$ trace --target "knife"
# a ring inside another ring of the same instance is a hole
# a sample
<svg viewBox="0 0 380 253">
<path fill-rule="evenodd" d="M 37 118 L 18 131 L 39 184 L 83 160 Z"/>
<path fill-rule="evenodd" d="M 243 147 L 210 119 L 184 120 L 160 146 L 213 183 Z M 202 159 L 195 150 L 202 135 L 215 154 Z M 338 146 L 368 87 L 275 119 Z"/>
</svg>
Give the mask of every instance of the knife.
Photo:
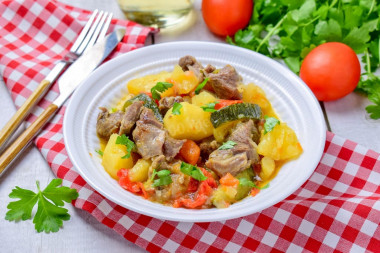
<svg viewBox="0 0 380 253">
<path fill-rule="evenodd" d="M 89 75 L 113 50 L 123 37 L 125 33 L 125 29 L 118 29 L 110 34 L 83 53 L 64 73 L 59 79 L 58 82 L 60 94 L 53 103 L 49 105 L 33 123 L 10 145 L 0 157 L 0 177 L 4 171 L 8 166 L 21 152 L 46 123 L 57 111 L 72 93 Z"/>
</svg>

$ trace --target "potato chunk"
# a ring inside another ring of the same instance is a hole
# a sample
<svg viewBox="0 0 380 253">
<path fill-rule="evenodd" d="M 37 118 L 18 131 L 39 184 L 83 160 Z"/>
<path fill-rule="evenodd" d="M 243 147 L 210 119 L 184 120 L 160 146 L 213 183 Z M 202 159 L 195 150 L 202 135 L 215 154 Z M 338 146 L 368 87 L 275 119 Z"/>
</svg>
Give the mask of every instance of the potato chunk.
<svg viewBox="0 0 380 253">
<path fill-rule="evenodd" d="M 199 94 L 192 97 L 192 104 L 199 106 L 201 106 L 205 105 L 209 103 L 215 102 L 217 100 L 215 96 L 210 93 L 206 91 L 203 91 L 199 93 Z"/>
<path fill-rule="evenodd" d="M 188 139 L 197 141 L 210 136 L 213 134 L 213 127 L 210 120 L 210 113 L 203 111 L 203 109 L 195 105 L 190 104 L 186 102 L 181 102 L 182 107 L 180 110 L 181 113 L 178 115 L 172 115 L 172 108 L 167 112 L 164 118 L 164 126 L 169 132 L 170 136 L 176 139 Z"/>
<path fill-rule="evenodd" d="M 300 144 L 294 131 L 285 123 L 281 123 L 280 125 L 276 125 L 273 130 L 265 134 L 261 135 L 260 143 L 259 143 L 257 151 L 261 155 L 269 157 L 276 161 L 281 160 L 285 160 L 295 158 L 299 156 L 302 152 L 302 148 Z"/>
<path fill-rule="evenodd" d="M 172 77 L 171 76 L 171 73 L 163 71 L 157 74 L 147 75 L 143 77 L 137 78 L 131 80 L 127 83 L 128 91 L 133 94 L 135 95 L 139 94 L 143 92 L 151 92 L 151 88 L 157 84 L 157 82 L 166 82 L 168 78 Z M 169 89 L 162 93 L 161 95 L 162 97 L 171 96 L 175 93 L 173 88 L 169 88 Z"/>
<path fill-rule="evenodd" d="M 237 193 L 236 187 L 231 186 L 219 185 L 219 186 L 213 193 L 211 197 L 211 200 L 214 206 L 216 206 L 218 208 L 225 208 L 236 201 L 235 197 Z"/>
<path fill-rule="evenodd" d="M 129 176 L 131 181 L 134 182 L 142 182 L 148 179 L 148 173 L 151 162 L 150 160 L 140 159 L 139 159 L 134 166 L 130 169 Z"/>
<path fill-rule="evenodd" d="M 175 84 L 175 88 L 176 94 L 187 94 L 193 90 L 198 86 L 199 82 L 199 81 L 195 74 L 191 71 L 186 71 L 184 72 L 180 66 L 176 65 L 172 73 L 171 78 L 172 82 Z"/>
<path fill-rule="evenodd" d="M 240 88 L 242 89 L 243 101 L 246 102 L 256 104 L 260 106 L 262 110 L 263 114 L 272 117 L 277 117 L 271 105 L 271 104 L 267 98 L 265 92 L 258 86 L 252 83 L 251 83 L 247 85 L 242 85 Z"/>
<path fill-rule="evenodd" d="M 275 170 L 275 162 L 272 158 L 264 156 L 261 160 L 260 162 L 261 164 L 261 170 L 259 175 L 261 179 L 265 181 L 270 179 L 273 174 Z"/>
<path fill-rule="evenodd" d="M 133 165 L 133 161 L 132 154 L 129 158 L 123 159 L 121 158 L 127 154 L 127 149 L 125 145 L 117 144 L 116 145 L 116 140 L 119 135 L 117 134 L 112 134 L 110 137 L 108 142 L 104 150 L 103 155 L 102 164 L 105 169 L 110 176 L 118 180 L 117 173 L 121 168 L 128 169 L 132 167 Z"/>
</svg>

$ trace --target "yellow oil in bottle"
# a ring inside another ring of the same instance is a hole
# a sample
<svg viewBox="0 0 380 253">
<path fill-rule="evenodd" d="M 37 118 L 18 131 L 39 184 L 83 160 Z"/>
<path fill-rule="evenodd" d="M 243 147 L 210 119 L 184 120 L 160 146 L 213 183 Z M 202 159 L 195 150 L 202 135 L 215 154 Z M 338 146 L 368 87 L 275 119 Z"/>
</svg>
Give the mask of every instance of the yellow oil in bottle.
<svg viewBox="0 0 380 253">
<path fill-rule="evenodd" d="M 127 19 L 139 23 L 143 25 L 156 27 L 163 28 L 172 26 L 181 22 L 190 12 L 192 8 L 192 0 L 118 0 L 118 2 Z"/>
</svg>

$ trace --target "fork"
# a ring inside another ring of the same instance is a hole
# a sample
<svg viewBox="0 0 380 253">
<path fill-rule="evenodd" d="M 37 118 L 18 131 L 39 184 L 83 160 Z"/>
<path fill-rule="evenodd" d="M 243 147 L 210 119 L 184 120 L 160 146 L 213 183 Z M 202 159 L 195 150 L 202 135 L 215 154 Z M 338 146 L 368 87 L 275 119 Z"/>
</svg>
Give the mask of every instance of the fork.
<svg viewBox="0 0 380 253">
<path fill-rule="evenodd" d="M 74 43 L 71 47 L 69 52 L 59 61 L 45 78 L 38 86 L 36 89 L 1 130 L 0 131 L 0 152 L 4 149 L 8 140 L 32 109 L 44 95 L 51 85 L 68 65 L 73 62 L 84 52 L 89 48 L 97 42 L 95 41 L 102 39 L 106 34 L 110 24 L 113 14 L 107 12 L 95 10 Z"/>
</svg>

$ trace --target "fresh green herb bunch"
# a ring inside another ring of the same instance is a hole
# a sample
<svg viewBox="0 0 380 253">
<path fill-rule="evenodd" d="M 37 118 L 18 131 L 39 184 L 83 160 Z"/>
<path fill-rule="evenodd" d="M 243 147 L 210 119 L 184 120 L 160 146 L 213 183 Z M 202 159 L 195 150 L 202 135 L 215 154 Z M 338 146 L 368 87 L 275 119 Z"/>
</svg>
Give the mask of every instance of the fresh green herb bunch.
<svg viewBox="0 0 380 253">
<path fill-rule="evenodd" d="M 377 0 L 255 0 L 254 11 L 250 24 L 246 29 L 238 31 L 233 38 L 226 38 L 229 43 L 256 51 L 273 58 L 282 59 L 291 70 L 298 74 L 303 60 L 310 51 L 317 46 L 326 42 L 341 42 L 347 44 L 358 54 L 364 54 L 362 61 L 365 65 L 365 71 L 358 86 L 358 90 L 365 93 L 374 104 L 366 108 L 373 118 L 380 118 L 380 78 L 373 74 L 380 65 L 380 5 Z"/>
<path fill-rule="evenodd" d="M 38 180 L 36 183 L 38 192 L 36 193 L 30 190 L 21 188 L 16 186 L 8 196 L 11 198 L 20 200 L 10 202 L 7 207 L 10 210 L 6 213 L 5 220 L 14 221 L 31 219 L 34 206 L 38 203 L 38 207 L 33 220 L 37 232 L 57 232 L 63 225 L 63 220 L 69 220 L 70 216 L 67 209 L 63 208 L 65 202 L 69 203 L 73 200 L 77 199 L 78 195 L 77 190 L 65 186 L 61 186 L 62 182 L 62 179 L 53 179 L 45 189 L 41 191 Z"/>
</svg>

